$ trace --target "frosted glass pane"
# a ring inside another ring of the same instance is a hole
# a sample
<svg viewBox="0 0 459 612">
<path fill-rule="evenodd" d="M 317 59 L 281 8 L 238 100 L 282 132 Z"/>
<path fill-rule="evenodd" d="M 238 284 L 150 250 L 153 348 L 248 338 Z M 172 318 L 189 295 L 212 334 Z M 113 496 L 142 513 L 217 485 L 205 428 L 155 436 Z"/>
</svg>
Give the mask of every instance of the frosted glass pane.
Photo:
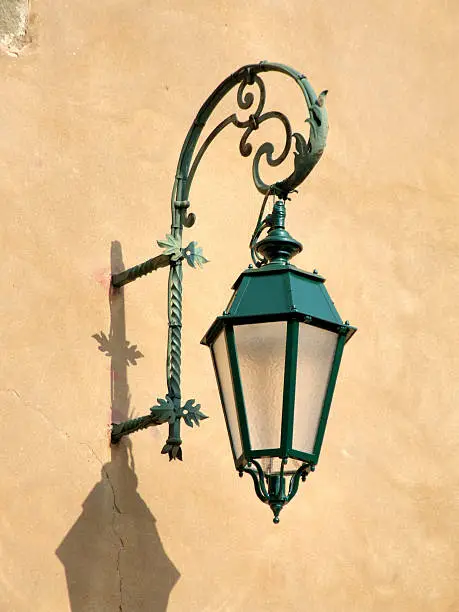
<svg viewBox="0 0 459 612">
<path fill-rule="evenodd" d="M 281 463 L 282 459 L 278 457 L 263 457 L 255 460 L 262 466 L 263 470 L 266 475 L 275 474 L 280 474 Z M 284 466 L 284 474 L 287 475 L 294 474 L 301 466 L 304 462 L 296 459 L 288 458 L 287 462 Z"/>
<path fill-rule="evenodd" d="M 286 321 L 273 322 L 243 325 L 234 327 L 236 345 L 252 450 L 257 450 L 269 448 L 280 448 L 284 375 L 285 359 L 286 335 Z"/>
<path fill-rule="evenodd" d="M 312 326 L 301 323 L 299 327 L 299 339 L 296 390 L 294 414 L 293 435 L 293 449 L 303 452 L 313 453 L 318 427 L 324 401 L 337 342 L 337 334 Z"/>
<path fill-rule="evenodd" d="M 235 456 L 238 460 L 242 454 L 242 447 L 237 414 L 227 352 L 226 346 L 225 333 L 221 332 L 214 344 L 212 349 L 221 391 L 221 400 L 226 416 L 232 440 L 232 444 Z"/>
</svg>

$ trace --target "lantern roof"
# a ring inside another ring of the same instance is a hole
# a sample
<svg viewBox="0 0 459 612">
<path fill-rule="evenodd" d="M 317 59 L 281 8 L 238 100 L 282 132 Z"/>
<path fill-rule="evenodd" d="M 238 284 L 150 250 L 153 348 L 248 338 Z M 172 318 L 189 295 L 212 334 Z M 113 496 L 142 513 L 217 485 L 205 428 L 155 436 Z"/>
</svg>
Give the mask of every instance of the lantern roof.
<svg viewBox="0 0 459 612">
<path fill-rule="evenodd" d="M 295 318 L 334 331 L 343 326 L 347 326 L 346 342 L 356 330 L 342 320 L 325 287 L 325 278 L 318 274 L 304 271 L 291 264 L 270 263 L 259 268 L 249 268 L 242 272 L 232 287 L 234 293 L 222 317 L 218 317 L 201 343 L 210 344 L 218 334 L 225 320 L 229 323 L 238 323 Z"/>
<path fill-rule="evenodd" d="M 260 314 L 268 314 L 297 312 L 334 323 L 338 325 L 344 324 L 324 286 L 325 278 L 317 274 L 306 272 L 290 264 L 271 264 L 258 268 L 250 268 L 241 273 L 232 288 L 236 292 L 227 309 L 228 316 L 248 316 Z"/>
</svg>

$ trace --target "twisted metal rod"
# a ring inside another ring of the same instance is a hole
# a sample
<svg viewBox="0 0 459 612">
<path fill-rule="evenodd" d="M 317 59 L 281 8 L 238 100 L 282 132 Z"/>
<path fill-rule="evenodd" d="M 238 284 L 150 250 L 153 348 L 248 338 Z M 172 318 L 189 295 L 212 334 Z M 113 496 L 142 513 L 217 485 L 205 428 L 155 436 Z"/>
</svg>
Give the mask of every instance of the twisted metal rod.
<svg viewBox="0 0 459 612">
<path fill-rule="evenodd" d="M 135 280 L 160 268 L 170 265 L 171 256 L 167 255 L 161 254 L 138 265 L 132 267 L 120 273 L 112 275 L 111 282 L 114 287 L 119 288 Z"/>
<path fill-rule="evenodd" d="M 167 417 L 163 418 L 162 418 L 152 414 L 149 415 L 132 419 L 116 424 L 112 424 L 111 437 L 111 444 L 117 444 L 121 439 L 124 436 L 149 427 L 153 425 L 160 425 L 167 422 Z"/>
</svg>

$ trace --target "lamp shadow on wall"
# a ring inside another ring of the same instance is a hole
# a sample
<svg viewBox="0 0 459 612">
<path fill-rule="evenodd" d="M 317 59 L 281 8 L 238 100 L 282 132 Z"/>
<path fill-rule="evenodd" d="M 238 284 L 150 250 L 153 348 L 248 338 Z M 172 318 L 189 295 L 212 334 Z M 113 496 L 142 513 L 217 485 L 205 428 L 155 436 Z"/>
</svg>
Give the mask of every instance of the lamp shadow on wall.
<svg viewBox="0 0 459 612">
<path fill-rule="evenodd" d="M 82 512 L 55 552 L 65 568 L 71 612 L 111 612 L 121 610 L 166 612 L 171 591 L 181 575 L 165 552 L 156 527 L 156 520 L 137 491 L 137 479 L 131 440 L 125 437 L 119 444 L 111 448 L 111 461 L 102 467 L 100 480 L 85 499 Z M 137 359 L 143 357 L 136 345 L 131 345 L 126 339 L 125 308 L 123 289 L 110 289 L 111 324 L 108 337 L 102 332 L 93 336 L 99 342 L 99 349 L 111 358 L 111 404 L 113 421 L 121 421 L 130 418 L 130 396 L 127 372 L 129 364 L 136 365 Z M 118 241 L 113 241 L 111 249 L 111 274 L 124 271 L 121 246 Z"/>
</svg>

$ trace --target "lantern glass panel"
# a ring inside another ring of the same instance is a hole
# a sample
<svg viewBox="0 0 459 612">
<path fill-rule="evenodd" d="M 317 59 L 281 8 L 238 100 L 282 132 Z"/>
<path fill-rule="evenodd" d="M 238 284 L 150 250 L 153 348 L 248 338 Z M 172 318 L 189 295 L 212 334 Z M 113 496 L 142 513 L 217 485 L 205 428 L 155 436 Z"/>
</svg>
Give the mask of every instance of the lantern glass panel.
<svg viewBox="0 0 459 612">
<path fill-rule="evenodd" d="M 263 457 L 256 460 L 262 465 L 263 470 L 266 475 L 275 475 L 280 474 L 281 466 L 283 460 L 279 457 Z M 294 474 L 305 462 L 291 458 L 288 458 L 286 463 L 284 465 L 284 474 L 287 475 Z"/>
<path fill-rule="evenodd" d="M 216 371 L 218 379 L 221 396 L 221 401 L 225 412 L 234 453 L 237 461 L 242 454 L 242 446 L 237 413 L 233 389 L 226 343 L 225 334 L 223 331 L 214 343 L 212 349 Z"/>
<path fill-rule="evenodd" d="M 248 427 L 252 450 L 280 448 L 283 395 L 287 323 L 283 321 L 273 322 L 238 325 L 234 327 L 236 344 L 242 387 L 244 396 Z"/>
<path fill-rule="evenodd" d="M 306 324 L 301 323 L 299 329 L 298 356 L 293 431 L 293 449 L 311 454 L 313 453 L 319 424 L 329 380 L 337 343 L 338 334 Z"/>
</svg>

